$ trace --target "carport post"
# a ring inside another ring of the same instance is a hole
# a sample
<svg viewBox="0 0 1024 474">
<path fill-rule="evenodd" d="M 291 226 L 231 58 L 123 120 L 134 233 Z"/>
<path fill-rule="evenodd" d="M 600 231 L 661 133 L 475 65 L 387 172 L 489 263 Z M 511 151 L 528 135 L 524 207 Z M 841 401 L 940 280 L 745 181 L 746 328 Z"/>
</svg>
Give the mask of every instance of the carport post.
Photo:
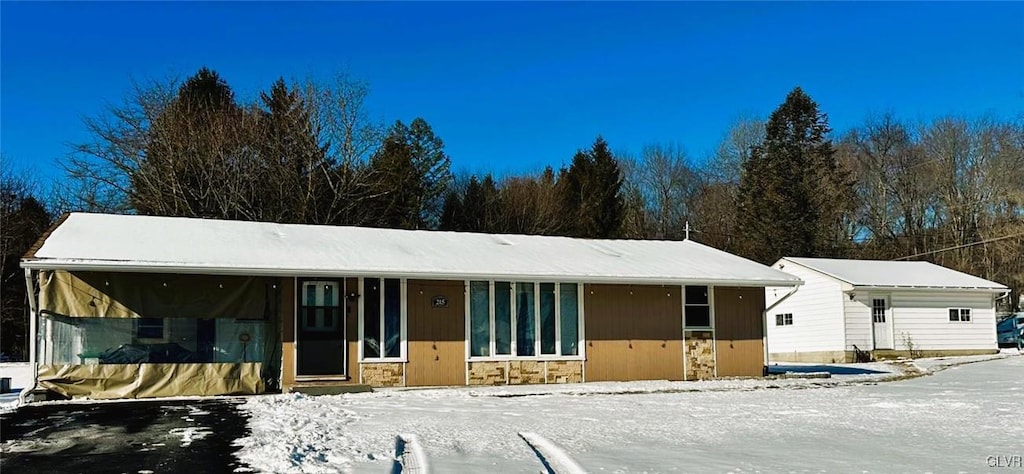
<svg viewBox="0 0 1024 474">
<path fill-rule="evenodd" d="M 32 372 L 32 382 L 30 386 L 24 388 L 19 396 L 20 403 L 24 404 L 26 401 L 26 396 L 36 388 L 38 376 L 37 350 L 38 316 L 38 304 L 37 304 L 33 274 L 31 269 L 25 268 L 25 275 L 26 285 L 29 304 L 29 360 Z"/>
</svg>

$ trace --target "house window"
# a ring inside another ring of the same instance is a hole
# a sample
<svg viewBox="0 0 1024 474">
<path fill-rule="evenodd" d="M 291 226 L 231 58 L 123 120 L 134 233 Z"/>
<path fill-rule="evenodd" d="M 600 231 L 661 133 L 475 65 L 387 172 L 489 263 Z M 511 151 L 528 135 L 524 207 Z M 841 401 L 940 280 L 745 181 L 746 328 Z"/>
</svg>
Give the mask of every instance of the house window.
<svg viewBox="0 0 1024 474">
<path fill-rule="evenodd" d="M 776 326 L 787 326 L 793 324 L 793 317 L 792 313 L 785 313 L 781 314 L 776 314 Z"/>
<path fill-rule="evenodd" d="M 711 318 L 710 299 L 708 286 L 685 286 L 685 324 L 687 328 L 711 328 Z"/>
<path fill-rule="evenodd" d="M 364 278 L 363 283 L 363 290 L 362 339 L 363 359 L 397 359 L 403 357 L 403 347 L 402 342 L 403 336 L 404 316 L 405 284 L 399 279 Z"/>
<path fill-rule="evenodd" d="M 470 352 L 471 356 L 490 356 L 491 325 L 490 320 L 490 290 L 488 282 L 476 281 L 470 283 L 470 299 L 471 337 Z"/>
<path fill-rule="evenodd" d="M 951 308 L 948 310 L 949 318 L 949 322 L 971 322 L 971 308 Z"/>
<path fill-rule="evenodd" d="M 300 313 L 302 329 L 306 331 L 317 332 L 330 332 L 338 329 L 340 322 L 340 313 L 339 286 L 338 282 L 320 281 L 308 281 L 303 283 Z"/>
<path fill-rule="evenodd" d="M 165 326 L 163 318 L 141 318 L 137 320 L 136 327 L 136 339 L 163 339 Z"/>
<path fill-rule="evenodd" d="M 886 323 L 886 299 L 872 299 L 872 318 L 874 323 Z"/>
<path fill-rule="evenodd" d="M 470 328 L 470 357 L 502 356 L 506 357 L 575 356 L 579 353 L 579 293 L 578 284 L 572 283 L 507 282 L 471 281 L 469 285 L 468 320 Z"/>
</svg>

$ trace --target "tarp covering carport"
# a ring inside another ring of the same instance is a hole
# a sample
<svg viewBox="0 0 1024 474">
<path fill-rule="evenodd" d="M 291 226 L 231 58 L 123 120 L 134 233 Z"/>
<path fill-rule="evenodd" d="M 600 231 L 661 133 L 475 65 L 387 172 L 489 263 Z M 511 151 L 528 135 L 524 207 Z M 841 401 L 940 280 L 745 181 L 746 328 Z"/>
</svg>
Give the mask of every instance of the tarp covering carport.
<svg viewBox="0 0 1024 474">
<path fill-rule="evenodd" d="M 65 396 L 97 398 L 139 398 L 188 395 L 256 394 L 277 387 L 280 374 L 280 332 L 278 324 L 279 278 L 203 275 L 91 272 L 39 271 L 39 312 L 52 328 L 47 335 L 52 355 L 61 351 L 62 357 L 41 358 L 39 385 Z M 163 327 L 162 338 L 146 341 L 127 320 L 144 321 L 141 317 L 156 321 Z M 216 350 L 201 351 L 197 338 L 198 327 L 205 327 L 215 339 Z M 192 333 L 176 334 L 183 327 Z M 239 350 L 239 335 L 246 335 Z"/>
</svg>

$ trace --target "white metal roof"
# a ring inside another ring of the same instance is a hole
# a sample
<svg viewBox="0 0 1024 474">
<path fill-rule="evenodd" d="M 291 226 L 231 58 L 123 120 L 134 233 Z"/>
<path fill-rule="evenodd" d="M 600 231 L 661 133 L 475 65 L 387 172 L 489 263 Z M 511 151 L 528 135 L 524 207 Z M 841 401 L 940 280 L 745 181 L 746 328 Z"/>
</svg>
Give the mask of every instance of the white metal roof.
<svg viewBox="0 0 1024 474">
<path fill-rule="evenodd" d="M 787 260 L 843 281 L 855 286 L 866 287 L 895 288 L 977 289 L 992 290 L 1008 290 L 1004 285 L 927 262 L 913 261 L 891 261 L 786 257 L 785 257 L 780 262 Z"/>
<path fill-rule="evenodd" d="M 547 279 L 567 281 L 668 284 L 695 282 L 757 286 L 792 286 L 802 284 L 798 278 L 770 267 L 691 241 L 593 240 L 559 237 L 400 230 L 354 227 L 302 225 L 144 216 L 72 213 L 51 233 L 36 252 L 21 261 L 24 268 L 44 269 L 303 276 L 392 276 L 463 279 L 472 278 Z"/>
</svg>

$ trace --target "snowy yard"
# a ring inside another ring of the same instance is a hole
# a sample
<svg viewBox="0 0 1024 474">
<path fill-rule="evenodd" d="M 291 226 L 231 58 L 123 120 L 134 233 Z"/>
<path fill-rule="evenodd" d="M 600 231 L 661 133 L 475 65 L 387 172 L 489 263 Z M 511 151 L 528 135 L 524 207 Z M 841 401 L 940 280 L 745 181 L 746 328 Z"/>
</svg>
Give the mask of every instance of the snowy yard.
<svg viewBox="0 0 1024 474">
<path fill-rule="evenodd" d="M 363 394 L 315 397 L 292 394 L 250 398 L 243 408 L 251 413 L 251 436 L 235 442 L 243 448 L 236 454 L 252 467 L 270 472 L 383 472 L 391 466 L 397 435 L 415 435 L 433 467 L 440 472 L 537 472 L 543 468 L 537 455 L 518 433 L 531 432 L 552 441 L 589 472 L 798 471 L 882 472 L 987 470 L 992 456 L 1024 456 L 1024 357 L 1012 357 L 945 368 L 952 360 L 919 360 L 917 367 L 935 374 L 903 381 L 877 383 L 892 374 L 845 375 L 824 379 L 746 380 L 702 382 L 593 383 L 580 385 L 394 390 Z M 863 368 L 895 370 L 887 364 L 866 364 Z"/>
</svg>

